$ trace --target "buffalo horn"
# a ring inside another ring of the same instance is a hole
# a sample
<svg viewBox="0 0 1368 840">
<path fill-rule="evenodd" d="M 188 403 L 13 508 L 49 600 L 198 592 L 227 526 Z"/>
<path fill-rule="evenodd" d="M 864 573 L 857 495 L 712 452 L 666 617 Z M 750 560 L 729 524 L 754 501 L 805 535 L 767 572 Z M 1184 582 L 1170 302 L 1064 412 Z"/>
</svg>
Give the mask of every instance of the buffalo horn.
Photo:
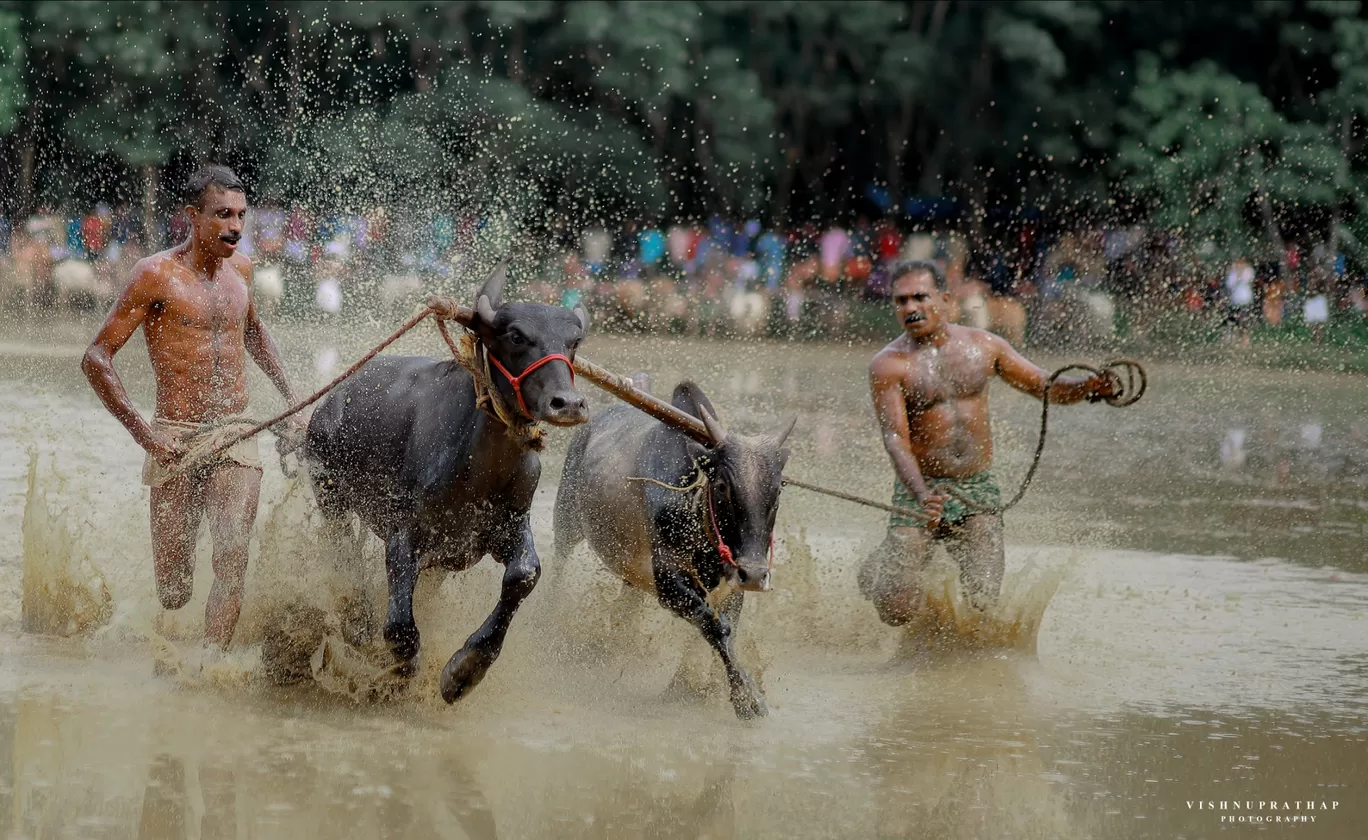
<svg viewBox="0 0 1368 840">
<path fill-rule="evenodd" d="M 509 260 L 505 257 L 485 280 L 477 296 L 488 296 L 491 308 L 496 309 L 502 305 L 504 289 L 506 284 Z"/>
<path fill-rule="evenodd" d="M 725 442 L 727 434 L 725 430 L 721 425 L 711 414 L 705 407 L 699 406 L 699 412 L 702 420 L 707 430 L 715 445 L 720 445 Z"/>
<path fill-rule="evenodd" d="M 782 447 L 796 425 L 797 417 L 795 414 L 783 428 L 776 438 L 776 448 Z"/>
<path fill-rule="evenodd" d="M 573 311 L 579 322 L 584 333 L 587 333 L 590 321 L 588 312 L 582 305 L 575 305 Z"/>
</svg>

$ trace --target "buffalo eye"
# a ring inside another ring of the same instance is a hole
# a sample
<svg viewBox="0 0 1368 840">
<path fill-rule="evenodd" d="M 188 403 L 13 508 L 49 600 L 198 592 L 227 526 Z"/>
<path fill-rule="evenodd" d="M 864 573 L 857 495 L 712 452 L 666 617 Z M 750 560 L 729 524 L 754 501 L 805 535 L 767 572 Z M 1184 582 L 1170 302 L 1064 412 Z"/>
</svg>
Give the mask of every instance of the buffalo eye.
<svg viewBox="0 0 1368 840">
<path fill-rule="evenodd" d="M 510 329 L 506 334 L 506 338 L 513 344 L 517 346 L 523 346 L 529 343 L 525 336 L 519 331 L 515 329 Z"/>
</svg>

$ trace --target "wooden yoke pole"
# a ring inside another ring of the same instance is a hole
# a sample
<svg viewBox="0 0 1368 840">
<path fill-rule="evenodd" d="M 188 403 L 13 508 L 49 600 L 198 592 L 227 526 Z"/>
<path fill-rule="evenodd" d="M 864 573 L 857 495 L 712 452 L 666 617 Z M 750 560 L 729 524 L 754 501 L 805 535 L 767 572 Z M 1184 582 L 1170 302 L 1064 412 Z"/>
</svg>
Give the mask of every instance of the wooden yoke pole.
<svg viewBox="0 0 1368 840">
<path fill-rule="evenodd" d="M 699 419 L 635 387 L 629 380 L 581 357 L 575 359 L 573 366 L 576 373 L 600 388 L 649 415 L 682 431 L 701 443 L 709 446 L 714 443 L 703 422 Z M 428 299 L 428 306 L 438 319 L 455 321 L 468 328 L 473 324 L 476 316 L 473 310 L 460 305 L 450 298 L 434 296 Z"/>
</svg>

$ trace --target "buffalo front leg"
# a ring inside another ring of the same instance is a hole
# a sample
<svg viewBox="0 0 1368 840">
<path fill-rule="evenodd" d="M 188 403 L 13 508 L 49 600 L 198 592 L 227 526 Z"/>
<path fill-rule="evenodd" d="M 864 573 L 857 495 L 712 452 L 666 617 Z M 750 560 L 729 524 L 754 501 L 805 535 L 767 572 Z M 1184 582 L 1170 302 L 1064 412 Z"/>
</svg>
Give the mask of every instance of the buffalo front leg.
<svg viewBox="0 0 1368 840">
<path fill-rule="evenodd" d="M 452 703 L 466 695 L 478 685 L 499 655 L 512 619 L 522 602 L 534 589 L 541 572 L 539 559 L 534 549 L 530 526 L 525 520 L 508 547 L 497 547 L 491 552 L 497 561 L 505 566 L 498 603 L 487 619 L 452 657 L 442 671 L 440 682 L 441 697 L 448 703 Z"/>
<path fill-rule="evenodd" d="M 386 543 L 386 563 L 389 597 L 387 616 L 383 636 L 396 661 L 395 672 L 403 677 L 411 676 L 420 645 L 419 633 L 413 614 L 413 597 L 418 575 L 418 557 L 409 531 L 397 531 L 389 537 Z"/>
<path fill-rule="evenodd" d="M 713 609 L 687 575 L 676 566 L 669 566 L 656 562 L 655 580 L 660 601 L 664 606 L 696 627 L 720 657 L 725 671 L 731 703 L 738 718 L 745 720 L 767 715 L 768 710 L 762 694 L 750 676 L 739 664 L 734 647 L 735 628 L 734 617 Z M 735 593 L 735 612 L 739 614 L 740 602 L 739 593 Z M 727 607 L 731 607 L 733 602 L 729 597 Z"/>
</svg>

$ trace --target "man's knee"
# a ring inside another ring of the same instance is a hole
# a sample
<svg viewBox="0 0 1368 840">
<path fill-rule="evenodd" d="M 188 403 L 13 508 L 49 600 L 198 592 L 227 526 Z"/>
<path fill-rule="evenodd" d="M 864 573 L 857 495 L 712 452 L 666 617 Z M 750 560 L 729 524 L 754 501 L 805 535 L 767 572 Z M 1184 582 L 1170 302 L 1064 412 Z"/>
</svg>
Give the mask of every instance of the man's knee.
<svg viewBox="0 0 1368 840">
<path fill-rule="evenodd" d="M 165 609 L 174 610 L 183 607 L 192 597 L 195 550 L 195 539 L 199 529 L 187 527 L 161 530 L 153 528 L 153 555 L 154 573 L 159 600 Z"/>
<path fill-rule="evenodd" d="M 880 619 L 884 624 L 895 627 L 901 626 L 909 622 L 916 614 L 920 599 L 920 589 L 914 589 L 895 592 L 885 592 L 870 598 Z"/>
<path fill-rule="evenodd" d="M 212 564 L 215 580 L 235 588 L 240 588 L 244 584 L 248 565 L 248 545 L 246 539 L 231 540 L 222 545 L 215 545 Z"/>
<path fill-rule="evenodd" d="M 177 571 L 167 574 L 158 574 L 156 579 L 158 598 L 164 609 L 171 610 L 177 610 L 185 606 L 191 598 L 193 593 L 193 574 L 186 574 Z"/>
<path fill-rule="evenodd" d="M 882 621 L 893 626 L 903 625 L 913 617 L 921 601 L 920 571 L 926 551 L 926 536 L 915 529 L 890 529 L 884 541 L 866 560 L 858 573 L 858 583 L 861 594 L 873 603 Z"/>
<path fill-rule="evenodd" d="M 972 602 L 983 608 L 999 597 L 1005 566 L 1005 557 L 1000 516 L 985 516 L 972 517 L 962 527 L 955 553 L 960 569 L 961 582 L 968 589 Z"/>
</svg>

